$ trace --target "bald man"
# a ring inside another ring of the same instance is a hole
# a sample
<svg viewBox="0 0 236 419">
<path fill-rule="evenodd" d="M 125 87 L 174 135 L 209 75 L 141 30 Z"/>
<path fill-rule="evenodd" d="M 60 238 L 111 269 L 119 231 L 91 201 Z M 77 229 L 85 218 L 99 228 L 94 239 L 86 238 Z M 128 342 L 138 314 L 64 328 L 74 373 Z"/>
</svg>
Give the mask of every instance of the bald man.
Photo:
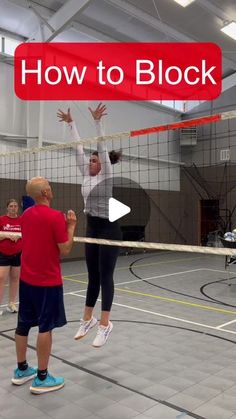
<svg viewBox="0 0 236 419">
<path fill-rule="evenodd" d="M 75 213 L 70 210 L 66 216 L 61 212 L 49 207 L 54 196 L 49 182 L 43 177 L 35 177 L 27 182 L 26 191 L 34 200 L 36 204 L 25 211 L 22 216 L 22 244 L 21 275 L 19 297 L 19 306 L 18 321 L 15 336 L 17 360 L 18 364 L 12 379 L 13 384 L 20 385 L 34 378 L 30 390 L 33 394 L 40 394 L 60 389 L 64 386 L 64 378 L 51 376 L 47 371 L 52 344 L 52 330 L 57 327 L 63 327 L 66 323 L 66 319 L 63 298 L 63 289 L 60 265 L 60 255 L 67 255 L 72 248 L 76 219 Z M 38 369 L 28 366 L 26 359 L 28 336 L 30 328 L 38 325 L 37 351 Z"/>
</svg>

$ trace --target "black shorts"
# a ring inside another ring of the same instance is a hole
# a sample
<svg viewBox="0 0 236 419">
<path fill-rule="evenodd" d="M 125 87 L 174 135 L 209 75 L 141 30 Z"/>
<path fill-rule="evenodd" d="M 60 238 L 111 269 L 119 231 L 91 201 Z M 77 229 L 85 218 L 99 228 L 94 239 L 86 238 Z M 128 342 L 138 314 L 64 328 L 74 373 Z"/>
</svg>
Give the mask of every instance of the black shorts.
<svg viewBox="0 0 236 419">
<path fill-rule="evenodd" d="M 0 266 L 6 266 L 19 267 L 21 264 L 21 252 L 13 255 L 8 255 L 1 253 L 0 254 Z"/>
<path fill-rule="evenodd" d="M 37 326 L 39 327 L 39 332 L 42 333 L 47 332 L 55 328 L 64 326 L 67 322 L 65 313 L 63 297 L 63 286 L 35 286 L 28 284 L 21 280 L 20 279 L 19 296 L 19 307 L 17 328 L 21 330 L 28 330 L 32 327 Z"/>
</svg>

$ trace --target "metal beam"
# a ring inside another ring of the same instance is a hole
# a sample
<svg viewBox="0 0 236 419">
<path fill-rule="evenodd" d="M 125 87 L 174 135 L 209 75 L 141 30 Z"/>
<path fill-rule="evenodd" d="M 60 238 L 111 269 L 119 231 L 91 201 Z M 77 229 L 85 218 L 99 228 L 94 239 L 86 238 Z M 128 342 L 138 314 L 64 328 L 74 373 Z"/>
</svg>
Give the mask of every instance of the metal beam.
<svg viewBox="0 0 236 419">
<path fill-rule="evenodd" d="M 169 36 L 173 39 L 178 41 L 187 42 L 195 41 L 188 36 L 178 31 L 161 21 L 147 13 L 130 4 L 123 0 L 106 0 L 106 2 L 110 4 L 137 19 L 165 34 Z"/>
<path fill-rule="evenodd" d="M 53 29 L 52 33 L 46 25 L 43 25 L 43 30 L 37 32 L 30 40 L 43 41 L 50 41 L 66 27 L 71 24 L 77 13 L 81 12 L 92 0 L 69 0 L 56 12 L 51 16 L 47 22 Z M 196 42 L 197 40 L 180 32 L 163 22 L 132 5 L 123 0 L 105 0 L 106 2 L 128 14 L 151 27 L 167 35 L 172 39 L 182 42 Z M 105 32 L 101 33 L 97 30 L 79 23 L 73 22 L 73 27 L 77 30 L 103 42 L 115 40 L 116 41 L 135 41 L 135 39 L 129 39 L 132 37 L 124 35 L 124 40 L 121 32 L 116 31 L 115 39 Z M 217 16 L 223 20 L 229 20 L 230 16 L 220 8 L 211 3 L 209 0 L 196 0 L 196 3 L 201 7 L 206 9 L 214 15 Z M 22 7 L 29 7 L 31 4 L 38 13 L 43 14 L 45 20 L 45 12 L 49 17 L 52 13 L 52 9 L 38 4 L 37 2 L 24 0 L 7 0 L 10 2 Z M 224 61 L 225 65 L 232 69 L 236 70 L 236 63 L 228 58 L 224 57 Z M 110 21 L 107 23 L 113 25 Z"/>
<path fill-rule="evenodd" d="M 220 8 L 216 6 L 208 0 L 197 0 L 197 2 L 201 7 L 214 15 L 218 17 L 224 21 L 230 21 L 232 20 L 232 16 L 229 16 L 231 15 Z M 223 1 L 222 4 L 224 3 Z"/>
<path fill-rule="evenodd" d="M 22 8 L 27 9 L 31 6 L 38 10 L 37 11 L 37 12 L 45 16 L 45 12 L 48 13 L 50 12 L 51 13 L 56 11 L 44 5 L 40 5 L 36 0 L 36 2 L 33 0 L 6 0 L 10 3 L 14 5 Z"/>
<path fill-rule="evenodd" d="M 165 23 L 153 17 L 147 13 L 128 3 L 124 0 L 104 0 L 108 3 L 139 20 L 152 27 L 165 34 L 171 38 L 181 42 L 197 42 L 198 40 L 184 34 L 176 30 Z M 221 13 L 221 18 L 226 17 L 226 13 L 223 14 L 222 10 L 214 6 L 207 0 L 197 0 L 203 8 L 204 4 L 207 9 L 219 17 Z M 226 65 L 235 70 L 236 70 L 236 63 L 228 58 L 224 57 L 224 61 Z"/>
<path fill-rule="evenodd" d="M 236 73 L 233 74 L 227 77 L 222 80 L 222 93 L 227 90 L 231 88 L 236 86 Z"/>
<path fill-rule="evenodd" d="M 50 42 L 61 32 L 71 23 L 78 13 L 83 11 L 88 5 L 92 0 L 69 0 L 56 12 L 53 15 L 47 22 L 47 24 L 42 22 L 43 39 L 41 39 L 41 31 L 37 32 L 34 36 L 34 41 Z"/>
<path fill-rule="evenodd" d="M 104 32 L 101 32 L 94 28 L 90 26 L 79 23 L 74 21 L 71 25 L 70 27 L 74 29 L 74 30 L 79 32 L 88 37 L 88 41 L 91 42 L 97 42 L 95 41 L 104 42 L 116 42 L 120 41 L 120 39 L 112 37 Z"/>
</svg>

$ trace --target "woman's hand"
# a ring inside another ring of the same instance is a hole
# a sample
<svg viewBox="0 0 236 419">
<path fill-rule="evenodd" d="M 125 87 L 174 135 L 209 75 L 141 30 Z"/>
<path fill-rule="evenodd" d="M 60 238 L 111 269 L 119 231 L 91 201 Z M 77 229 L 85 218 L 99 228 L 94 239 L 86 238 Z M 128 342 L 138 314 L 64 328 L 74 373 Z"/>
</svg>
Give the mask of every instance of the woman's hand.
<svg viewBox="0 0 236 419">
<path fill-rule="evenodd" d="M 63 122 L 70 123 L 73 121 L 70 111 L 70 109 L 69 107 L 67 112 L 68 113 L 66 113 L 59 109 L 57 113 L 57 117 L 59 118 L 59 122 Z"/>
<path fill-rule="evenodd" d="M 100 121 L 103 116 L 107 115 L 106 110 L 106 105 L 102 105 L 102 103 L 99 103 L 99 104 L 94 111 L 90 107 L 88 108 L 92 116 L 95 121 Z"/>
</svg>

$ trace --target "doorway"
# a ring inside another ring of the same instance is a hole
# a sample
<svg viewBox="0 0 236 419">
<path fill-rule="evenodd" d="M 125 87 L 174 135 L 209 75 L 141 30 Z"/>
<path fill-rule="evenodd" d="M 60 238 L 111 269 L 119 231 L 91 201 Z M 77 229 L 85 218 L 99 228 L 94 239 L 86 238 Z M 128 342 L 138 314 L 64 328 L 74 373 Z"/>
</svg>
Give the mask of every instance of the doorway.
<svg viewBox="0 0 236 419">
<path fill-rule="evenodd" d="M 214 240 L 214 235 L 218 234 L 216 232 L 219 228 L 219 200 L 215 199 L 208 199 L 206 200 L 201 200 L 200 203 L 200 244 L 204 246 L 209 245 L 209 239 L 210 240 Z"/>
</svg>

